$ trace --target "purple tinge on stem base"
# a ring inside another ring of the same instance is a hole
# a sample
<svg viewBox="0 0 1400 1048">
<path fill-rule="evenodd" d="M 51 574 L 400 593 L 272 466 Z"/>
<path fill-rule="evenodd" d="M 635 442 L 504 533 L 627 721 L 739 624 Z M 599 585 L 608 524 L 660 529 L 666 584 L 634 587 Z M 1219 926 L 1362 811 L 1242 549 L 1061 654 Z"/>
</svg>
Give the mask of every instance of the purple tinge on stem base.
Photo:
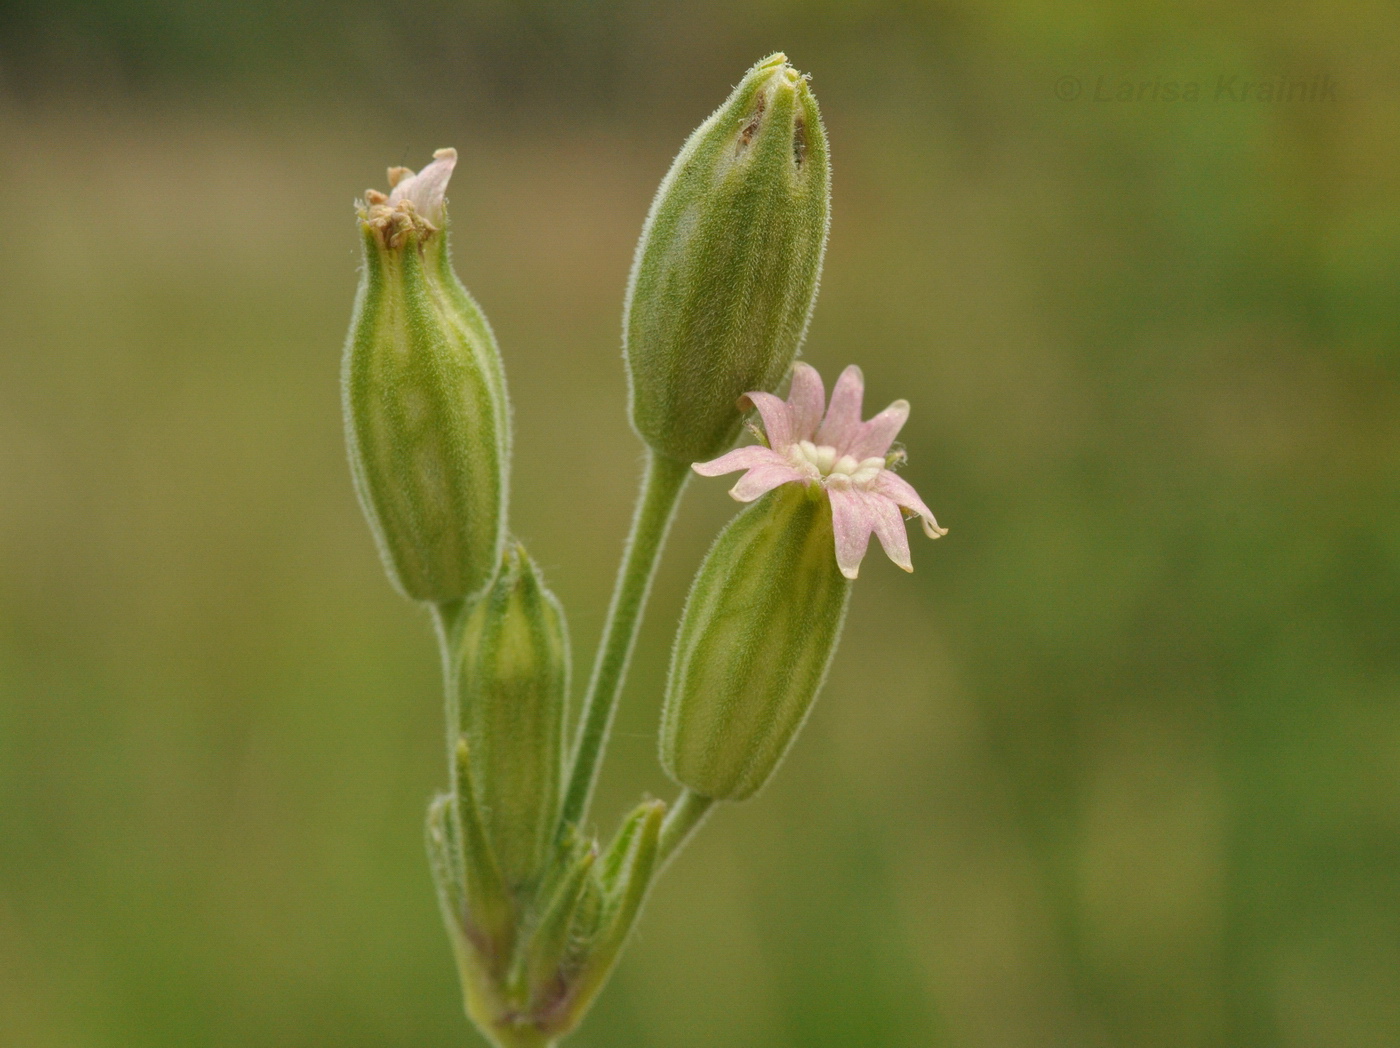
<svg viewBox="0 0 1400 1048">
<path fill-rule="evenodd" d="M 763 391 L 744 394 L 763 419 L 768 445 L 746 446 L 691 468 L 703 476 L 716 476 L 740 470 L 746 471 L 729 493 L 738 501 L 750 502 L 786 482 L 820 486 L 830 499 L 838 567 L 847 578 L 856 578 L 871 534 L 875 533 L 889 559 L 908 572 L 913 568 L 901 509 L 919 515 L 927 537 L 937 538 L 947 533 L 910 484 L 890 470 L 889 449 L 909 415 L 909 402 L 899 399 L 869 420 L 861 421 L 864 386 L 861 370 L 853 364 L 840 374 L 827 406 L 822 378 L 810 365 L 797 363 L 787 401 Z"/>
</svg>

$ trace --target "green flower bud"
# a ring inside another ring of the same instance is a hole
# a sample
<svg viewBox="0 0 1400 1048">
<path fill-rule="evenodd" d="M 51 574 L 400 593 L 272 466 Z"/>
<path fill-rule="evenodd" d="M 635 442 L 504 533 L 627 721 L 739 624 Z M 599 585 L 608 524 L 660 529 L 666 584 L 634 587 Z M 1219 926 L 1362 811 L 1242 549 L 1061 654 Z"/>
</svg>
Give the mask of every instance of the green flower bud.
<svg viewBox="0 0 1400 1048">
<path fill-rule="evenodd" d="M 504 540 L 509 426 L 503 371 L 495 342 L 483 315 L 454 275 L 450 260 L 444 195 L 456 152 L 440 149 L 434 162 L 416 176 L 404 169 L 391 169 L 392 194 L 368 191 L 358 211 L 365 257 L 343 364 L 343 398 L 351 465 L 358 493 L 390 577 L 398 589 L 412 599 L 439 602 L 468 598 L 490 581 Z"/>
<path fill-rule="evenodd" d="M 549 1013 L 555 1006 L 566 983 L 565 970 L 570 950 L 577 945 L 575 934 L 576 919 L 580 904 L 590 886 L 598 849 L 595 844 L 575 851 L 558 864 L 564 871 L 542 907 L 526 948 L 521 953 L 514 978 L 516 996 L 528 1003 L 528 1012 Z"/>
<path fill-rule="evenodd" d="M 453 754 L 454 790 L 449 796 L 454 821 L 449 839 L 456 842 L 461 895 L 464 901 L 464 927 L 479 953 L 494 960 L 506 955 L 512 943 L 514 908 L 509 886 L 502 874 L 488 831 L 481 797 L 477 794 L 473 772 L 474 756 L 465 738 L 459 738 Z"/>
<path fill-rule="evenodd" d="M 662 801 L 649 800 L 634 809 L 593 871 L 594 876 L 576 908 L 573 931 L 576 938 L 572 958 L 566 958 L 558 985 L 562 991 L 552 1008 L 544 1010 L 542 1027 L 557 1036 L 568 1032 L 578 1025 L 612 971 L 635 924 L 657 872 L 659 838 L 666 807 Z"/>
<path fill-rule="evenodd" d="M 720 534 L 697 573 L 685 607 L 672 656 L 661 726 L 661 760 L 674 781 L 705 797 L 738 801 L 753 795 L 773 773 L 805 719 L 822 684 L 839 637 L 851 585 L 833 558 L 832 511 L 820 489 L 785 484 L 741 512 Z"/>
<path fill-rule="evenodd" d="M 569 671 L 569 652 L 565 618 L 559 603 L 544 585 L 537 569 L 520 545 L 508 545 L 493 585 L 466 618 L 461 636 L 457 699 L 459 729 L 471 752 L 473 791 L 480 804 L 486 834 L 506 883 L 513 888 L 533 884 L 548 859 L 559 810 L 564 754 L 564 737 Z"/>
<path fill-rule="evenodd" d="M 712 458 L 733 444 L 743 422 L 738 400 L 747 391 L 772 389 L 784 378 L 799 348 L 815 300 L 829 223 L 829 158 L 824 126 L 806 80 L 779 53 L 754 65 L 724 104 L 687 141 L 658 190 L 641 236 L 629 282 L 624 318 L 624 350 L 629 370 L 632 426 L 660 454 L 685 462 Z"/>
<path fill-rule="evenodd" d="M 638 917 L 657 870 L 659 840 L 665 805 L 658 801 L 643 802 L 624 822 L 613 843 L 600 858 L 596 843 L 573 837 L 560 842 L 548 875 L 532 889 L 516 895 L 523 912 L 518 926 L 525 933 L 516 939 L 512 958 L 499 949 L 504 940 L 485 935 L 474 892 L 482 888 L 494 899 L 490 867 L 473 883 L 472 859 L 473 809 L 464 806 L 456 823 L 448 817 L 451 797 L 441 797 L 429 810 L 428 843 L 442 907 L 457 956 L 467 1012 L 493 1042 L 502 1046 L 546 1046 L 577 1026 L 608 977 Z M 463 784 L 458 791 L 459 804 L 472 797 L 473 787 Z M 466 877 L 465 893 L 454 878 Z"/>
<path fill-rule="evenodd" d="M 469 779 L 469 755 L 463 742 L 454 760 L 459 772 L 459 781 L 453 793 L 440 795 L 429 806 L 427 825 L 427 848 L 442 915 L 459 969 L 467 1014 L 484 1028 L 506 1009 L 495 976 L 509 956 L 514 934 L 512 906 L 485 839 Z"/>
</svg>

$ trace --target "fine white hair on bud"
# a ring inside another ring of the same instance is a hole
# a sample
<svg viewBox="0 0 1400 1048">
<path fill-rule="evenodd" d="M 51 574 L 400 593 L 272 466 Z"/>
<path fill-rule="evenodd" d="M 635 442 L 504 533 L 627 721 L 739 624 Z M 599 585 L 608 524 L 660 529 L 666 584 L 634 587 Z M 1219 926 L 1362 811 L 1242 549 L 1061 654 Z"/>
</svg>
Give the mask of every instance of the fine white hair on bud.
<svg viewBox="0 0 1400 1048">
<path fill-rule="evenodd" d="M 733 801 L 749 798 L 766 783 L 784 757 L 819 693 L 838 641 L 852 584 L 832 558 L 833 517 L 824 500 L 810 498 L 802 487 L 785 486 L 739 514 L 718 536 L 694 579 L 674 644 L 663 709 L 660 745 L 662 763 L 673 780 L 703 797 Z"/>
<path fill-rule="evenodd" d="M 444 193 L 456 161 L 456 150 L 442 149 L 417 175 L 404 168 L 389 169 L 390 194 L 368 190 L 358 211 L 364 246 L 364 264 L 343 366 L 343 394 L 352 471 L 360 498 L 393 583 L 411 599 L 438 603 L 467 598 L 482 591 L 494 575 L 504 542 L 509 446 L 509 414 L 502 363 L 487 321 L 451 268 Z"/>
<path fill-rule="evenodd" d="M 465 621 L 460 644 L 461 665 L 456 696 L 459 728 L 472 751 L 474 790 L 482 806 L 483 824 L 506 884 L 514 890 L 534 882 L 547 864 L 560 801 L 569 664 L 567 629 L 562 607 L 547 589 L 537 567 L 518 543 L 509 543 L 492 585 Z"/>
<path fill-rule="evenodd" d="M 817 292 L 830 217 L 830 167 L 825 131 L 809 82 L 777 53 L 754 65 L 722 106 L 689 137 L 657 192 L 638 243 L 624 308 L 624 353 L 629 373 L 631 421 L 638 435 L 656 452 L 681 462 L 712 458 L 730 447 L 741 431 L 744 413 L 736 403 L 745 390 L 772 390 L 785 376 L 802 342 Z"/>
</svg>

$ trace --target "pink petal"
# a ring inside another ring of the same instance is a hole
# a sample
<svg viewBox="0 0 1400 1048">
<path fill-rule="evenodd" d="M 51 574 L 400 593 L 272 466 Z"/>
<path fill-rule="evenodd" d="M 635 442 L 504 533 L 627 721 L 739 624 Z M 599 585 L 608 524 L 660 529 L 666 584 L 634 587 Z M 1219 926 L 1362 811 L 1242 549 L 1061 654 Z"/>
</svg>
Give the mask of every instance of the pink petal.
<svg viewBox="0 0 1400 1048">
<path fill-rule="evenodd" d="M 876 526 L 876 520 L 863 493 L 853 489 L 828 488 L 827 492 L 832 508 L 837 563 L 843 575 L 852 579 L 857 577 L 860 564 L 865 554 L 870 534 Z"/>
<path fill-rule="evenodd" d="M 762 464 L 749 470 L 730 491 L 731 496 L 741 502 L 750 502 L 784 483 L 795 482 L 804 482 L 808 479 L 800 472 L 785 462 L 772 464 Z"/>
<path fill-rule="evenodd" d="M 448 148 L 436 151 L 432 162 L 415 175 L 410 174 L 401 179 L 392 189 L 388 202 L 391 206 L 404 199 L 412 201 L 417 212 L 434 224 L 440 224 L 445 214 L 444 203 L 446 189 L 457 160 L 456 150 Z"/>
<path fill-rule="evenodd" d="M 884 457 L 909 416 L 910 404 L 902 399 L 894 402 L 881 412 L 859 426 L 847 453 L 859 460 L 874 457 Z"/>
<path fill-rule="evenodd" d="M 873 491 L 888 498 L 898 505 L 916 513 L 921 517 L 925 534 L 932 539 L 946 534 L 946 529 L 940 527 L 933 514 L 908 482 L 891 471 L 883 469 L 877 476 L 873 486 Z"/>
<path fill-rule="evenodd" d="M 859 367 L 851 364 L 842 372 L 834 388 L 825 418 L 818 431 L 816 443 L 835 447 L 841 455 L 846 453 L 850 441 L 855 435 L 860 425 L 863 395 L 863 376 Z"/>
<path fill-rule="evenodd" d="M 884 551 L 891 561 L 908 573 L 913 569 L 904 520 L 899 507 L 894 501 L 884 496 L 872 492 L 864 494 L 876 515 L 874 529 Z"/>
<path fill-rule="evenodd" d="M 822 417 L 825 404 L 824 385 L 818 372 L 810 365 L 799 362 L 794 365 L 792 379 L 787 400 L 791 422 L 792 440 L 813 440 Z"/>
<path fill-rule="evenodd" d="M 767 464 L 786 464 L 786 460 L 780 454 L 760 445 L 752 445 L 738 448 L 708 462 L 692 464 L 692 470 L 703 476 L 712 477 L 740 470 L 750 469 Z"/>
<path fill-rule="evenodd" d="M 766 434 L 770 448 L 780 451 L 788 447 L 793 443 L 792 432 L 792 420 L 789 406 L 775 395 L 764 392 L 751 392 L 745 394 L 741 400 L 747 400 L 758 410 L 763 420 Z"/>
</svg>

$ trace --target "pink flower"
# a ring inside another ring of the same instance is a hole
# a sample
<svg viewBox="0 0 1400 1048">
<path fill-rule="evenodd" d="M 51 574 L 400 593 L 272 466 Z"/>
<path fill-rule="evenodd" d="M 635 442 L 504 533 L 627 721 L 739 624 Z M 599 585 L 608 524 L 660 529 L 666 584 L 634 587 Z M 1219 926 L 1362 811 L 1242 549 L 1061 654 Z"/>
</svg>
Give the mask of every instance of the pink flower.
<svg viewBox="0 0 1400 1048">
<path fill-rule="evenodd" d="M 729 492 L 737 501 L 750 502 L 786 482 L 821 486 L 831 502 L 838 567 L 847 578 L 856 578 L 872 531 L 891 560 L 906 571 L 913 571 L 901 508 L 918 515 L 927 536 L 934 539 L 946 534 L 912 486 L 889 469 L 889 448 L 909 415 L 909 402 L 899 399 L 869 420 L 862 422 L 863 376 L 857 365 L 848 366 L 839 377 L 823 418 L 824 388 L 818 372 L 809 365 L 797 363 L 787 401 L 763 391 L 744 394 L 763 418 L 768 444 L 740 447 L 710 462 L 693 464 L 693 470 L 706 477 L 742 470 L 747 471 Z"/>
</svg>

